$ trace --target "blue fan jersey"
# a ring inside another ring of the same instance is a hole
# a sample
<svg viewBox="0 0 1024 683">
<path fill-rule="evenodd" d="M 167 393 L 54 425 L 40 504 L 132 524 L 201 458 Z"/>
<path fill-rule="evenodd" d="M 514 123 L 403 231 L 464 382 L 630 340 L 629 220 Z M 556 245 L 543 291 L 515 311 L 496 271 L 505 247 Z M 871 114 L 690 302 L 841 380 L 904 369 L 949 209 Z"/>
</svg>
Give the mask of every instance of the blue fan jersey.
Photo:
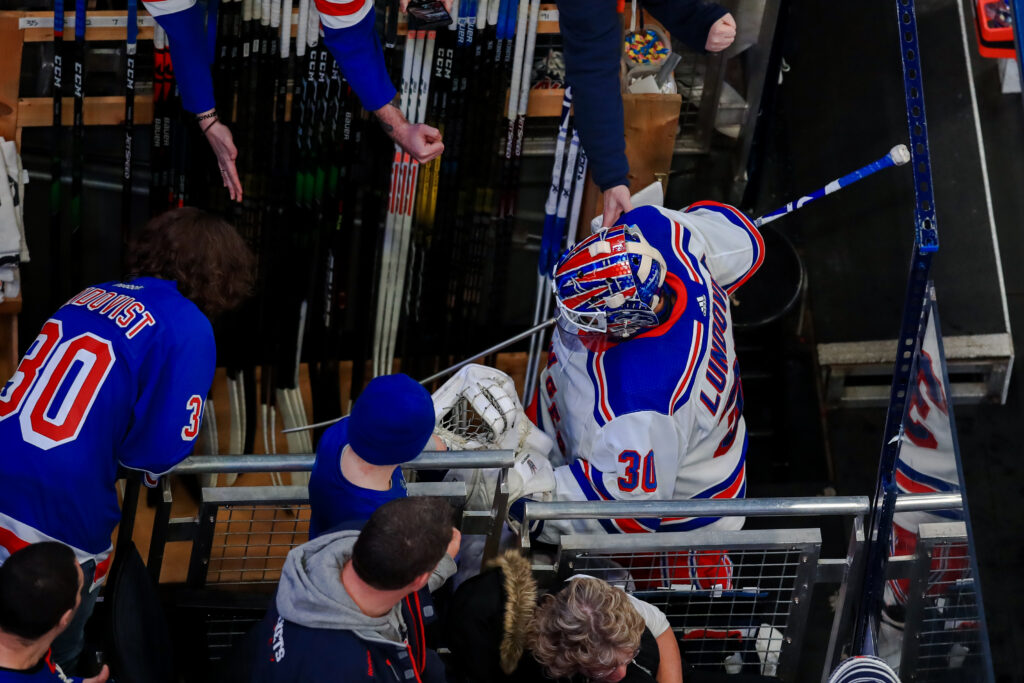
<svg viewBox="0 0 1024 683">
<path fill-rule="evenodd" d="M 401 468 L 396 468 L 392 476 L 390 489 L 386 491 L 373 490 L 358 486 L 347 480 L 342 473 L 340 464 L 342 451 L 348 443 L 347 429 L 349 417 L 346 417 L 325 431 L 318 444 L 315 462 L 308 485 L 311 511 L 310 534 L 311 540 L 344 522 L 356 520 L 368 520 L 373 511 L 388 501 L 406 496 L 406 484 Z"/>
<path fill-rule="evenodd" d="M 0 562 L 25 544 L 54 539 L 73 547 L 80 562 L 97 560 L 97 582 L 105 572 L 113 531 L 121 518 L 115 483 L 118 464 L 148 473 L 152 479 L 169 470 L 192 451 L 215 368 L 216 353 L 211 324 L 193 303 L 178 292 L 175 282 L 145 277 L 126 282 L 111 282 L 88 288 L 62 306 L 43 326 L 11 378 L 0 391 Z"/>
</svg>

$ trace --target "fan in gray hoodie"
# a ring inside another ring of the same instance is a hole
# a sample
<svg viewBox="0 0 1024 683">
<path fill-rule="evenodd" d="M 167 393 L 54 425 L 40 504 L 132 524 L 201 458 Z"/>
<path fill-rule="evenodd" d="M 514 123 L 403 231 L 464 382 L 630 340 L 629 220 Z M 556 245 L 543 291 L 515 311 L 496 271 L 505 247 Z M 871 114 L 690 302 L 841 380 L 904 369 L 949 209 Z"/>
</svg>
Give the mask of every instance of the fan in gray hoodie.
<svg viewBox="0 0 1024 683">
<path fill-rule="evenodd" d="M 293 549 L 287 557 L 273 606 L 257 629 L 257 652 L 252 661 L 252 681 L 260 683 L 325 680 L 353 681 L 444 682 L 444 666 L 436 654 L 425 646 L 424 622 L 434 615 L 429 593 L 443 584 L 457 569 L 451 555 L 444 554 L 434 568 L 418 574 L 418 579 L 396 589 L 381 589 L 370 584 L 378 574 L 364 576 L 366 560 L 352 559 L 360 530 L 347 530 L 328 534 Z M 367 616 L 350 594 L 350 588 L 365 606 L 369 600 L 379 607 L 395 600 L 388 611 L 379 616 Z M 395 543 L 391 561 L 399 563 L 409 555 L 402 552 L 403 539 L 388 538 L 383 541 Z M 428 533 L 404 539 L 407 548 L 409 543 L 437 543 L 438 535 Z M 393 501 L 374 513 L 375 517 L 393 506 L 425 499 L 407 498 Z M 450 552 L 456 552 L 458 538 L 449 525 Z M 380 554 L 381 544 L 365 543 Z M 363 533 L 371 533 L 372 516 Z"/>
</svg>

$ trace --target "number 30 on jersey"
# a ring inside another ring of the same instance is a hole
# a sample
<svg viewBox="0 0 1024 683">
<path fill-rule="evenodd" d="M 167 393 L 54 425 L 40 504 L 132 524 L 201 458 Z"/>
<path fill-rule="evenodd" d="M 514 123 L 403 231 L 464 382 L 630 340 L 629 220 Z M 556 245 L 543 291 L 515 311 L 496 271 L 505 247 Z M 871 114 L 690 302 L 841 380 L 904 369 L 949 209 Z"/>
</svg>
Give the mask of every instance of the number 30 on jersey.
<svg viewBox="0 0 1024 683">
<path fill-rule="evenodd" d="M 111 342 L 90 332 L 62 341 L 63 329 L 60 320 L 48 320 L 29 348 L 10 381 L 0 389 L 0 421 L 18 415 L 23 440 L 46 450 L 76 440 L 101 389 L 117 359 Z M 191 440 L 197 434 L 202 408 L 202 397 L 193 396 L 187 401 L 188 422 L 182 430 L 182 439 Z"/>
<path fill-rule="evenodd" d="M 653 451 L 649 451 L 646 455 L 641 457 L 637 451 L 631 450 L 625 450 L 620 453 L 618 458 L 619 462 L 625 466 L 623 476 L 619 477 L 617 481 L 620 490 L 624 492 L 633 492 L 639 485 L 644 492 L 649 493 L 654 492 L 657 487 L 657 482 L 654 456 Z"/>
</svg>

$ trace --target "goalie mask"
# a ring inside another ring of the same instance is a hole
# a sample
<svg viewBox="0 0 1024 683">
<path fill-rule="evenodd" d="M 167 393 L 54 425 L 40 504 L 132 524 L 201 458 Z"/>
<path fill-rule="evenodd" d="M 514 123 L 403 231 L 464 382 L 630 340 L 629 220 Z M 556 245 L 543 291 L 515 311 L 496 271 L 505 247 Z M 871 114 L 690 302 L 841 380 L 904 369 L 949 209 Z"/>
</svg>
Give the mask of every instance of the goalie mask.
<svg viewBox="0 0 1024 683">
<path fill-rule="evenodd" d="M 620 225 L 602 230 L 573 246 L 561 256 L 554 270 L 553 287 L 559 309 L 566 319 L 581 330 L 604 334 L 612 338 L 625 339 L 646 328 L 657 325 L 659 321 L 655 311 L 667 272 L 667 266 L 661 254 L 648 243 L 637 226 Z"/>
</svg>

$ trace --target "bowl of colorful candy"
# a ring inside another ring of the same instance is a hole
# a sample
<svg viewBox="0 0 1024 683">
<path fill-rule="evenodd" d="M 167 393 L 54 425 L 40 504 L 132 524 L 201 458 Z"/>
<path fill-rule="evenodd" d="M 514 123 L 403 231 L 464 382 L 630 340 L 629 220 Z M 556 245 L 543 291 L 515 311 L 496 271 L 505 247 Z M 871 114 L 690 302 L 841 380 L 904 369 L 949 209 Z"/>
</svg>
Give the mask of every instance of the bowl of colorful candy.
<svg viewBox="0 0 1024 683">
<path fill-rule="evenodd" d="M 627 68 L 638 65 L 647 65 L 660 63 L 671 54 L 671 43 L 666 34 L 658 28 L 648 27 L 634 32 L 627 31 L 624 36 L 624 58 L 627 64 Z"/>
</svg>

